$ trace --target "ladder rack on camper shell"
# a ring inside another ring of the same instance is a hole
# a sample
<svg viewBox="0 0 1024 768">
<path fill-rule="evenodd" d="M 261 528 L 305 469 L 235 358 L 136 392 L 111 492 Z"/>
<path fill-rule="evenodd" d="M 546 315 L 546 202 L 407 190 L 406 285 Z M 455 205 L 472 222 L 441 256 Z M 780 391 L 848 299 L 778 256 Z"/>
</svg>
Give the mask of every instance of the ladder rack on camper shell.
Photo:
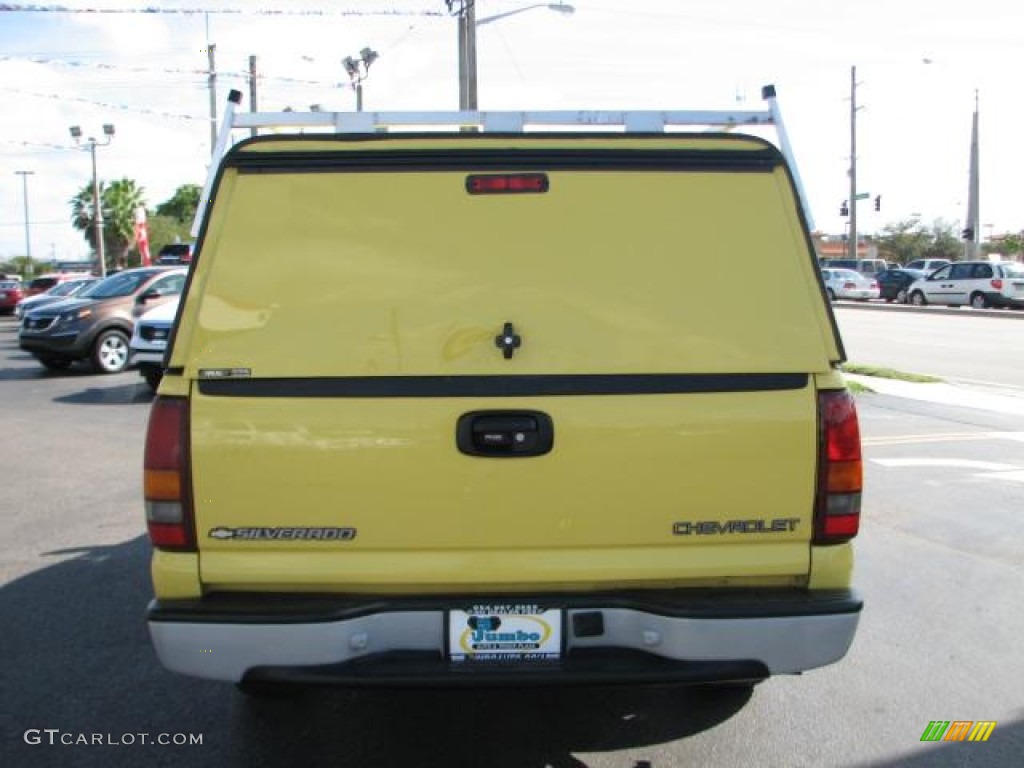
<svg viewBox="0 0 1024 768">
<path fill-rule="evenodd" d="M 192 227 L 192 237 L 197 236 L 216 177 L 218 166 L 229 146 L 233 129 L 250 129 L 255 136 L 258 129 L 318 129 L 325 132 L 346 133 L 374 133 L 393 129 L 447 127 L 454 131 L 461 130 L 508 133 L 523 132 L 525 127 L 549 126 L 554 128 L 591 127 L 621 128 L 626 132 L 664 132 L 668 127 L 695 126 L 728 131 L 743 126 L 753 127 L 770 126 L 776 130 L 780 148 L 790 169 L 809 229 L 814 228 L 810 210 L 784 125 L 773 84 L 762 87 L 762 97 L 767 103 L 766 110 L 713 111 L 600 110 L 508 111 L 481 111 L 301 112 L 247 113 L 238 111 L 242 96 L 236 89 L 230 92 L 214 150 L 208 175 Z"/>
</svg>

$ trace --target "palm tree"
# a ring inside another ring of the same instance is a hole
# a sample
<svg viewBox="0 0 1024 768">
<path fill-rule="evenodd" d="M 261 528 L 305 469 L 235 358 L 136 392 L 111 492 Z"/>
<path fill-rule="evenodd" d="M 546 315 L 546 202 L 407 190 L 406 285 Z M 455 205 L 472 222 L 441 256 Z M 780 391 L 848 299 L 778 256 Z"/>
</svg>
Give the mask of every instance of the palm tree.
<svg viewBox="0 0 1024 768">
<path fill-rule="evenodd" d="M 134 224 L 137 207 L 145 206 L 144 191 L 134 180 L 125 178 L 109 183 L 99 182 L 100 197 L 103 216 L 103 230 L 104 248 L 109 267 L 123 268 L 127 266 L 129 254 L 135 243 Z M 97 250 L 94 224 L 92 186 L 87 184 L 71 200 L 73 226 L 81 232 L 92 249 Z"/>
</svg>

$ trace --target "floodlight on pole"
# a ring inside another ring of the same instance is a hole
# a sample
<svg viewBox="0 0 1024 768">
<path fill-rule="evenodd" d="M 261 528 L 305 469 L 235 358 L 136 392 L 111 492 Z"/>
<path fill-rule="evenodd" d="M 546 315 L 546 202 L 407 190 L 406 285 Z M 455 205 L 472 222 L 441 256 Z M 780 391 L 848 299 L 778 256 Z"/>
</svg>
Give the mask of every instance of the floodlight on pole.
<svg viewBox="0 0 1024 768">
<path fill-rule="evenodd" d="M 115 133 L 114 124 L 103 124 L 102 130 L 106 140 L 102 142 L 91 136 L 86 139 L 91 156 L 92 168 L 93 224 L 97 255 L 99 263 L 99 273 L 101 278 L 106 277 L 105 250 L 103 235 L 103 216 L 99 188 L 96 159 L 96 147 L 110 144 Z M 76 125 L 69 128 L 69 133 L 76 143 L 80 145 L 83 135 L 81 127 Z"/>
<path fill-rule="evenodd" d="M 359 53 L 359 57 L 347 56 L 341 62 L 350 80 L 351 85 L 356 93 L 357 111 L 363 111 L 363 98 L 362 83 L 367 77 L 370 66 L 379 58 L 379 53 L 365 46 Z"/>
</svg>

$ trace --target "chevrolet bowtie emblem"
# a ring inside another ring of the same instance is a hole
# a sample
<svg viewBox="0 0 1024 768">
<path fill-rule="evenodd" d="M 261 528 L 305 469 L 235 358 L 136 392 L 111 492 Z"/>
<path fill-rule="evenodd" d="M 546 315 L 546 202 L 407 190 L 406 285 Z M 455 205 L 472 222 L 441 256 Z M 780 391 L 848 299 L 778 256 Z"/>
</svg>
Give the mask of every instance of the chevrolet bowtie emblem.
<svg viewBox="0 0 1024 768">
<path fill-rule="evenodd" d="M 514 332 L 514 325 L 510 322 L 505 322 L 502 333 L 495 337 L 495 345 L 502 350 L 505 359 L 511 359 L 516 349 L 520 347 L 522 343 L 521 337 Z"/>
</svg>

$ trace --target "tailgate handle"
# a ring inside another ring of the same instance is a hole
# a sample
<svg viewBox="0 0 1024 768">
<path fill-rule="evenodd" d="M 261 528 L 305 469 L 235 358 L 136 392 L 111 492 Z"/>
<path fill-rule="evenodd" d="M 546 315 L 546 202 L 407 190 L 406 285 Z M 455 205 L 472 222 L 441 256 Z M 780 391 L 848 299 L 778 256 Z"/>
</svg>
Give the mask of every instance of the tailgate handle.
<svg viewBox="0 0 1024 768">
<path fill-rule="evenodd" d="M 462 415 L 456 424 L 456 443 L 460 452 L 472 456 L 502 458 L 538 456 L 550 452 L 553 445 L 553 422 L 547 414 L 535 411 L 475 411 Z"/>
</svg>

